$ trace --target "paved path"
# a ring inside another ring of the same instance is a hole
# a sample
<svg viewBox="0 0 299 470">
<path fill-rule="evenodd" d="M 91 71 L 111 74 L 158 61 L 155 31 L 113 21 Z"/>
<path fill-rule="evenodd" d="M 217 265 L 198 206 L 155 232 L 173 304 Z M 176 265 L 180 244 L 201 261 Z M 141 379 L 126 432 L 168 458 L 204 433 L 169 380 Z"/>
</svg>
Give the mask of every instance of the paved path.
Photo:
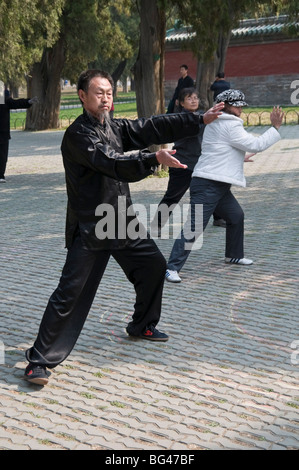
<svg viewBox="0 0 299 470">
<path fill-rule="evenodd" d="M 7 183 L 0 186 L 1 215 L 0 236 L 0 296 L 0 449 L 145 450 L 171 450 L 194 451 L 202 449 L 299 449 L 299 443 L 298 219 L 299 207 L 299 126 L 289 126 L 282 129 L 283 140 L 246 165 L 248 188 L 234 190 L 246 213 L 246 255 L 256 260 L 253 266 L 245 268 L 224 265 L 224 230 L 209 225 L 205 233 L 203 249 L 192 253 L 182 273 L 183 282 L 179 285 L 166 284 L 160 327 L 172 336 L 167 344 L 128 340 L 124 332 L 134 301 L 133 289 L 117 265 L 110 262 L 79 341 L 66 362 L 54 369 L 48 387 L 32 386 L 23 380 L 24 352 L 34 341 L 42 314 L 49 296 L 57 284 L 65 258 L 64 233 L 66 197 L 60 151 L 62 132 L 13 132 L 7 174 Z M 134 203 L 158 203 L 167 185 L 167 178 L 151 178 L 132 185 Z M 173 240 L 157 240 L 162 252 L 168 257 Z M 250 131 L 260 133 L 264 129 L 254 128 Z"/>
</svg>

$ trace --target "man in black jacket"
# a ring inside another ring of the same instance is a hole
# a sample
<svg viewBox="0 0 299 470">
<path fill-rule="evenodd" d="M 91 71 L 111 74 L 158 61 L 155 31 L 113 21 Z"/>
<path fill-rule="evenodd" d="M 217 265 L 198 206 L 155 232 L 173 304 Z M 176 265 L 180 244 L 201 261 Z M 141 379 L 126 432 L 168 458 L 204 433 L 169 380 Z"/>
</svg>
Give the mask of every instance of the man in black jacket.
<svg viewBox="0 0 299 470">
<path fill-rule="evenodd" d="M 223 72 L 219 72 L 216 77 L 214 82 L 211 85 L 210 90 L 213 91 L 214 95 L 213 96 L 214 101 L 216 101 L 217 96 L 224 91 L 230 89 L 230 82 L 229 82 L 225 80 L 225 75 Z"/>
<path fill-rule="evenodd" d="M 181 91 L 185 88 L 190 88 L 194 87 L 194 81 L 188 73 L 188 65 L 184 64 L 180 66 L 180 72 L 181 76 L 178 82 L 172 98 L 168 104 L 167 113 L 171 113 L 180 111 L 179 106 L 179 96 Z"/>
<path fill-rule="evenodd" d="M 110 256 L 117 261 L 134 287 L 136 294 L 135 310 L 126 332 L 131 336 L 157 341 L 167 341 L 168 336 L 155 328 L 160 318 L 163 285 L 166 266 L 165 259 L 154 242 L 146 233 L 144 237 L 130 237 L 128 229 L 130 223 L 138 223 L 136 216 L 126 209 L 132 206 L 128 182 L 138 181 L 153 173 L 159 164 L 180 168 L 186 167 L 172 156 L 175 152 L 163 150 L 153 153 L 141 150 L 152 144 L 161 144 L 173 141 L 175 137 L 196 134 L 203 119 L 208 123 L 217 118 L 221 107 L 216 106 L 207 112 L 204 118 L 194 114 L 186 115 L 160 116 L 132 121 L 124 119 L 108 119 L 113 97 L 113 80 L 105 71 L 89 70 L 82 73 L 78 82 L 78 94 L 85 111 L 65 132 L 61 148 L 65 170 L 68 201 L 66 228 L 66 245 L 68 252 L 66 261 L 58 287 L 50 298 L 42 320 L 37 338 L 33 346 L 25 353 L 29 362 L 24 377 L 31 382 L 45 385 L 48 381 L 47 367 L 53 368 L 64 360 L 72 350 L 84 324 Z M 116 228 L 112 233 L 104 228 L 108 225 Z M 129 153 L 139 149 L 138 153 Z"/>
<path fill-rule="evenodd" d="M 0 105 L 0 183 L 5 183 L 5 172 L 7 163 L 9 146 L 9 140 L 11 139 L 10 130 L 10 109 L 25 109 L 30 108 L 36 99 L 20 99 L 16 100 L 11 98 L 8 90 L 5 90 L 5 96 L 4 103 Z"/>
</svg>

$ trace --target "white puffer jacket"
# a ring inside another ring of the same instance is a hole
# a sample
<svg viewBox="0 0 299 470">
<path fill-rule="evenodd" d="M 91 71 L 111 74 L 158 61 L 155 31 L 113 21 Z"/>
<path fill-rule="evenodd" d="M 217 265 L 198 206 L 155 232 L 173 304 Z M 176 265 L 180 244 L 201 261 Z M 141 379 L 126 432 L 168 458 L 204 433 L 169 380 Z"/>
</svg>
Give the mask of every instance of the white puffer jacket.
<svg viewBox="0 0 299 470">
<path fill-rule="evenodd" d="M 279 132 L 273 127 L 270 128 L 261 135 L 257 137 L 247 132 L 243 126 L 243 120 L 233 115 L 223 113 L 217 120 L 206 126 L 203 137 L 202 148 L 202 153 L 194 169 L 192 176 L 224 182 L 245 187 L 246 183 L 243 170 L 244 163 L 244 159 L 246 152 L 255 153 L 263 151 L 281 139 Z"/>
</svg>

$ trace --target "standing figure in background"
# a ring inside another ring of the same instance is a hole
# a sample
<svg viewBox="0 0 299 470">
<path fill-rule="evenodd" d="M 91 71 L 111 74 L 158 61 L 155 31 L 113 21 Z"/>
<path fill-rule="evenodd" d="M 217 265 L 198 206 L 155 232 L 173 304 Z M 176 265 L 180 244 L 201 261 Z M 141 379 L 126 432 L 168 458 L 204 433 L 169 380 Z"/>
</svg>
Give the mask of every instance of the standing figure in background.
<svg viewBox="0 0 299 470">
<path fill-rule="evenodd" d="M 194 87 L 194 81 L 188 74 L 188 66 L 184 64 L 180 66 L 180 71 L 181 77 L 178 81 L 174 94 L 168 105 L 167 114 L 180 111 L 179 110 L 179 95 L 181 90 L 185 88 L 190 88 Z"/>
<path fill-rule="evenodd" d="M 25 109 L 30 108 L 33 103 L 37 101 L 37 98 L 29 99 L 18 99 L 16 100 L 10 97 L 9 91 L 5 88 L 5 97 L 4 104 L 0 104 L 0 183 L 6 183 L 5 174 L 8 157 L 9 141 L 11 139 L 10 130 L 10 109 Z"/>
<path fill-rule="evenodd" d="M 193 136 L 187 136 L 175 142 L 173 148 L 176 152 L 176 158 L 182 163 L 187 165 L 187 169 L 175 168 L 169 168 L 169 180 L 167 190 L 159 204 L 155 215 L 151 224 L 152 233 L 160 236 L 161 229 L 166 223 L 175 207 L 180 201 L 190 186 L 193 171 L 196 164 L 201 153 L 201 143 L 205 125 L 203 122 L 199 127 L 199 133 Z M 179 102 L 181 113 L 187 113 L 198 112 L 199 104 L 199 100 L 198 91 L 193 88 L 184 88 L 180 93 L 179 98 Z M 214 225 L 225 226 L 225 221 L 214 213 Z"/>
<path fill-rule="evenodd" d="M 221 72 L 217 74 L 217 75 L 214 82 L 212 84 L 210 88 L 210 90 L 214 92 L 214 96 L 213 98 L 215 102 L 217 97 L 217 96 L 224 91 L 230 89 L 230 82 L 226 81 L 225 78 L 225 74 L 222 72 Z"/>
</svg>

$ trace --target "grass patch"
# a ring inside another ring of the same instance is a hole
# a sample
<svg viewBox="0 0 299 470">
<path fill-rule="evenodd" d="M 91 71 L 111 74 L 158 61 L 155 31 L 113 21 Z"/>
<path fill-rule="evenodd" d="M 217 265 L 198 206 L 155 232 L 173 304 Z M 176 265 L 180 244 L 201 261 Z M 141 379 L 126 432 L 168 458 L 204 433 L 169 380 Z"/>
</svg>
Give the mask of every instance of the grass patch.
<svg viewBox="0 0 299 470">
<path fill-rule="evenodd" d="M 136 102 L 117 103 L 117 102 L 113 105 L 115 106 L 114 117 L 116 118 L 120 118 L 137 119 L 137 111 Z M 82 107 L 80 106 L 79 108 L 63 109 L 61 110 L 59 115 L 60 125 L 61 128 L 64 128 L 70 125 L 82 112 Z M 20 112 L 14 113 L 10 112 L 10 122 L 12 130 L 19 129 L 24 129 L 25 125 L 26 117 L 26 112 Z M 75 104 L 78 105 L 78 99 Z"/>
<path fill-rule="evenodd" d="M 135 92 L 131 92 L 127 93 L 119 92 L 117 96 L 114 100 L 114 118 L 120 118 L 137 119 L 137 109 Z M 247 107 L 243 109 L 242 118 L 246 126 L 270 125 L 270 114 L 273 108 L 274 107 L 269 106 L 267 107 Z M 59 116 L 60 122 L 60 128 L 64 129 L 70 125 L 82 112 L 82 106 L 74 108 L 66 109 L 62 109 Z M 63 90 L 61 98 L 61 106 L 76 106 L 80 103 L 76 91 L 72 89 L 70 90 Z M 285 124 L 299 124 L 299 106 L 287 106 L 283 108 L 285 115 Z M 25 129 L 26 112 L 11 112 L 10 115 L 11 129 Z"/>
</svg>

